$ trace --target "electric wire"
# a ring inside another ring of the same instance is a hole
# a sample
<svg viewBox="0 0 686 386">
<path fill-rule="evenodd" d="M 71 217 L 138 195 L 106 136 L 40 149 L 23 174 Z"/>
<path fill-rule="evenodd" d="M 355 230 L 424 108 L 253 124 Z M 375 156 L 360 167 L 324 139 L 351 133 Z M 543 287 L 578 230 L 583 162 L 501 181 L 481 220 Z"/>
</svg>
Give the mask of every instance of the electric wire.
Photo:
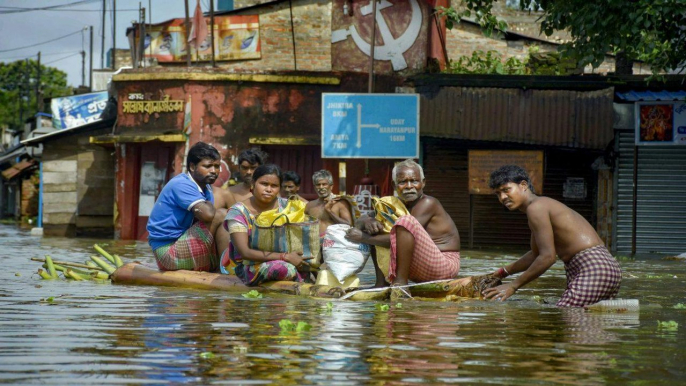
<svg viewBox="0 0 686 386">
<path fill-rule="evenodd" d="M 81 55 L 81 52 L 77 52 L 77 53 L 72 54 L 61 58 L 46 62 L 41 64 L 41 65 L 45 65 L 49 64 L 66 59 L 77 55 Z"/>
<path fill-rule="evenodd" d="M 29 48 L 45 44 L 69 37 L 79 33 L 83 31 L 81 29 L 79 30 L 71 33 L 60 37 L 43 42 L 31 45 L 20 47 L 4 50 L 0 50 L 0 53 L 4 52 L 8 52 L 15 51 L 27 48 Z"/>
<path fill-rule="evenodd" d="M 30 8 L 18 7 L 0 6 L 0 14 L 10 14 L 27 12 L 34 11 L 50 10 L 52 9 L 68 7 L 75 5 L 91 3 L 95 2 L 100 0 L 80 0 L 82 1 L 71 2 L 73 3 L 62 4 L 44 7 Z"/>
<path fill-rule="evenodd" d="M 22 55 L 7 57 L 0 57 L 0 60 L 21 59 L 31 58 L 37 56 L 36 52 L 35 54 L 26 55 Z M 68 52 L 60 51 L 62 52 L 42 53 L 41 51 L 41 57 L 42 57 L 67 54 L 74 53 L 80 53 L 80 51 L 72 51 Z"/>
</svg>

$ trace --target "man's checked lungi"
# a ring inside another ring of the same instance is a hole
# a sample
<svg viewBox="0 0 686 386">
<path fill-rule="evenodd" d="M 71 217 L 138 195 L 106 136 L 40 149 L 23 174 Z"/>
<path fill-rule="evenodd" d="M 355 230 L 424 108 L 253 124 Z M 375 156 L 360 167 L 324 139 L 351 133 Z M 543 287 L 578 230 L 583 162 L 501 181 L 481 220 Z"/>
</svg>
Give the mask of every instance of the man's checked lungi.
<svg viewBox="0 0 686 386">
<path fill-rule="evenodd" d="M 157 248 L 153 251 L 157 261 L 158 266 L 160 270 L 167 271 L 175 270 L 214 271 L 218 268 L 219 262 L 214 249 L 214 238 L 205 224 L 201 221 L 197 221 L 174 243 Z"/>
<path fill-rule="evenodd" d="M 440 251 L 427 232 L 417 220 L 412 215 L 406 215 L 399 218 L 395 223 L 390 233 L 391 243 L 391 251 L 389 273 L 389 279 L 392 283 L 396 276 L 396 252 L 397 248 L 396 229 L 399 226 L 403 227 L 413 235 L 415 241 L 415 245 L 412 260 L 410 265 L 409 280 L 416 282 L 422 282 L 455 278 L 459 272 L 460 266 L 460 252 L 444 252 Z"/>
<path fill-rule="evenodd" d="M 581 251 L 571 258 L 565 265 L 567 280 L 567 288 L 558 302 L 557 307 L 582 307 L 603 300 L 615 298 L 619 290 L 622 276 L 621 269 L 617 261 L 610 253 L 604 245 L 599 245 Z"/>
</svg>

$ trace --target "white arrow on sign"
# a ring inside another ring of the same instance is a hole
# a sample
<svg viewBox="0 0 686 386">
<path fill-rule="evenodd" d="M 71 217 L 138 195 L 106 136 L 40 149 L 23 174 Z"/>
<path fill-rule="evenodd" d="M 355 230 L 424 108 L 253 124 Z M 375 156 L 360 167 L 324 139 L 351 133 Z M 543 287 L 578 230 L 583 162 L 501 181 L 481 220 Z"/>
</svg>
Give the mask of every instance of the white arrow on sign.
<svg viewBox="0 0 686 386">
<path fill-rule="evenodd" d="M 361 148 L 361 129 L 364 128 L 380 128 L 380 124 L 362 124 L 361 122 L 362 108 L 362 104 L 357 103 L 357 141 L 356 146 L 357 148 Z"/>
</svg>

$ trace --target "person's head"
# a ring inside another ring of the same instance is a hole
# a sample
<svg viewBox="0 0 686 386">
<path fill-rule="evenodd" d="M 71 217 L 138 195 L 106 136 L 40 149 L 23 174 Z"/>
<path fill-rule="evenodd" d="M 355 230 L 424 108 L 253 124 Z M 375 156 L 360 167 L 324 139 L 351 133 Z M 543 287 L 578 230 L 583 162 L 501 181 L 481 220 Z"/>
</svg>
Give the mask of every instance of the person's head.
<svg viewBox="0 0 686 386">
<path fill-rule="evenodd" d="M 333 178 L 330 172 L 326 170 L 319 170 L 313 174 L 312 178 L 314 186 L 319 198 L 323 199 L 329 197 L 331 193 L 333 186 Z"/>
<path fill-rule="evenodd" d="M 212 185 L 216 180 L 219 174 L 221 166 L 221 156 L 215 147 L 203 142 L 198 142 L 189 149 L 187 159 L 187 168 L 192 178 L 201 186 L 207 184 Z"/>
<path fill-rule="evenodd" d="M 267 157 L 266 153 L 256 148 L 245 150 L 239 154 L 238 158 L 239 172 L 239 179 L 249 186 L 252 183 L 255 170 L 259 166 L 265 164 Z"/>
<path fill-rule="evenodd" d="M 285 196 L 288 197 L 294 196 L 298 194 L 300 188 L 301 180 L 300 176 L 294 171 L 287 171 L 283 173 L 283 179 L 282 186 Z"/>
<path fill-rule="evenodd" d="M 497 169 L 491 173 L 489 181 L 489 187 L 494 190 L 496 195 L 501 203 L 506 206 L 509 210 L 516 210 L 520 208 L 523 203 L 527 200 L 529 194 L 535 194 L 534 188 L 526 171 L 522 168 L 516 165 L 506 165 Z"/>
<path fill-rule="evenodd" d="M 265 164 L 257 167 L 252 175 L 252 189 L 255 199 L 265 204 L 271 203 L 278 198 L 282 181 L 282 173 L 279 167 L 273 164 Z"/>
<path fill-rule="evenodd" d="M 413 202 L 420 198 L 423 194 L 423 189 L 425 186 L 425 181 L 423 168 L 410 158 L 395 165 L 392 171 L 392 176 L 396 191 L 400 199 L 405 202 Z"/>
</svg>

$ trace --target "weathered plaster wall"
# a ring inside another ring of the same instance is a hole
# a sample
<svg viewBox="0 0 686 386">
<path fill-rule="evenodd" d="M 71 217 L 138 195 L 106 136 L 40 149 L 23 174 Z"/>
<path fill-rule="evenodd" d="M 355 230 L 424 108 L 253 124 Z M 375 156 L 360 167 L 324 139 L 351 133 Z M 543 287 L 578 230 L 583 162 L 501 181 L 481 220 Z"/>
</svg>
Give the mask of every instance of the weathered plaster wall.
<svg viewBox="0 0 686 386">
<path fill-rule="evenodd" d="M 118 101 L 126 101 L 130 93 L 143 93 L 146 100 L 161 100 L 168 94 L 171 100 L 187 100 L 189 95 L 191 99 L 191 132 L 189 143 L 203 141 L 214 145 L 231 166 L 235 166 L 238 153 L 250 146 L 249 139 L 253 137 L 319 137 L 321 130 L 321 94 L 325 92 L 366 92 L 368 76 L 362 74 L 340 74 L 341 85 L 298 84 L 290 83 L 170 81 L 117 82 Z M 117 134 L 128 135 L 152 135 L 181 133 L 184 117 L 184 112 L 123 114 L 122 103 L 119 103 Z M 377 92 L 392 92 L 401 82 L 399 78 L 377 77 L 376 86 Z M 176 156 L 175 171 L 180 171 L 185 147 L 181 146 Z"/>
<path fill-rule="evenodd" d="M 423 71 L 426 65 L 427 59 L 429 24 L 431 11 L 427 2 L 423 0 L 398 0 L 391 3 L 392 5 L 379 11 L 383 20 L 377 18 L 377 28 L 375 36 L 375 54 L 374 73 L 409 75 Z M 365 16 L 362 11 L 363 7 L 367 6 L 372 2 L 366 1 L 332 0 L 331 29 L 337 34 L 347 30 L 349 36 L 344 40 L 331 44 L 331 56 L 334 70 L 347 71 L 368 72 L 370 57 L 361 50 L 351 34 L 357 33 L 366 46 L 371 42 L 371 31 L 373 23 L 371 8 Z M 406 68 L 394 67 L 388 57 L 395 57 L 400 58 Z M 412 31 L 413 18 L 419 20 L 421 25 L 418 31 Z M 409 46 L 406 51 L 398 50 L 405 44 Z M 385 41 L 384 30 L 388 34 L 389 41 Z M 413 4 L 417 7 L 418 11 L 413 8 Z"/>
</svg>

